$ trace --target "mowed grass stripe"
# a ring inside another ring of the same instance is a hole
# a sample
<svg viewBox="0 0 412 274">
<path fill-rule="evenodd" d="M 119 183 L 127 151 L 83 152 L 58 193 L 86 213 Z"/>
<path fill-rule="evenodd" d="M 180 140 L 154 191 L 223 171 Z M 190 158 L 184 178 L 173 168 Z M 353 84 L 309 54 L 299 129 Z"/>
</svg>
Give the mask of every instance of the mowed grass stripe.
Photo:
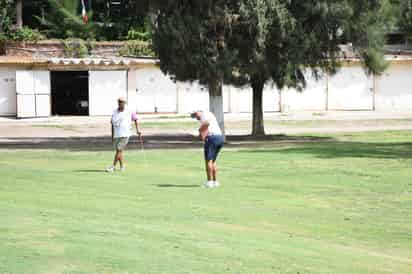
<svg viewBox="0 0 412 274">
<path fill-rule="evenodd" d="M 409 151 L 412 141 L 412 132 L 405 131 L 331 136 L 332 142 L 279 145 L 275 142 L 265 142 L 263 146 L 224 150 L 220 159 L 222 188 L 207 190 L 199 188 L 204 176 L 201 150 L 165 150 L 147 151 L 148 164 L 147 168 L 140 152 L 131 149 L 127 154 L 128 165 L 125 173 L 108 174 L 101 172 L 111 160 L 112 152 L 76 152 L 65 150 L 3 150 L 0 162 L 0 220 L 0 273 L 298 273 L 410 273 L 412 268 L 412 176 L 409 171 L 412 161 Z M 358 149 L 364 143 L 363 151 Z"/>
</svg>

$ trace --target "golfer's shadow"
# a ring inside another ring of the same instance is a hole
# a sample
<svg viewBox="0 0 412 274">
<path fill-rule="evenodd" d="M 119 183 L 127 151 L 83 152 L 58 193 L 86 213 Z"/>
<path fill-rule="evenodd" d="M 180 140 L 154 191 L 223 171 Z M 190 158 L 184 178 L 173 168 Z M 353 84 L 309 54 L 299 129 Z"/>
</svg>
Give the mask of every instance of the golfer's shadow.
<svg viewBox="0 0 412 274">
<path fill-rule="evenodd" d="M 79 173 L 106 173 L 106 171 L 105 170 L 91 169 L 84 169 L 80 170 L 74 170 L 74 172 Z"/>
<path fill-rule="evenodd" d="M 199 188 L 199 185 L 186 185 L 170 184 L 157 184 L 154 186 L 156 186 L 160 188 Z"/>
</svg>

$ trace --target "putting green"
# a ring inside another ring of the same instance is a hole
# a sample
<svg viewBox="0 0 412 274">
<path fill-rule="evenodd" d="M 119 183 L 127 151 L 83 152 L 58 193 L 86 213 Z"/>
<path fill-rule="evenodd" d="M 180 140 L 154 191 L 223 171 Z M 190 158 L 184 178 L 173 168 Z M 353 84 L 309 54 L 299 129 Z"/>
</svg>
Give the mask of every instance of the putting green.
<svg viewBox="0 0 412 274">
<path fill-rule="evenodd" d="M 412 132 L 400 132 L 361 133 L 332 136 L 328 142 L 295 144 L 262 143 L 259 147 L 224 149 L 219 162 L 222 187 L 218 189 L 200 189 L 204 175 L 201 150 L 166 150 L 146 151 L 149 165 L 145 166 L 141 152 L 128 150 L 126 173 L 107 174 L 99 171 L 111 164 L 112 152 L 95 152 L 60 150 L 1 150 L 0 166 L 0 273 L 340 273 L 412 273 Z"/>
</svg>

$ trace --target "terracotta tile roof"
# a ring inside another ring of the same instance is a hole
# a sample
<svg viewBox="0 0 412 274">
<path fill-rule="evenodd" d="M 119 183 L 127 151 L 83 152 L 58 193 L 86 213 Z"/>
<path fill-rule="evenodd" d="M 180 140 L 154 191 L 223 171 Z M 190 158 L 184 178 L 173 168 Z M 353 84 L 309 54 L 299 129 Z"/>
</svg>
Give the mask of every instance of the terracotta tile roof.
<svg viewBox="0 0 412 274">
<path fill-rule="evenodd" d="M 45 59 L 35 59 L 30 57 L 12 56 L 0 56 L 0 64 L 11 64 L 9 65 L 16 64 L 47 64 L 49 60 Z"/>
<path fill-rule="evenodd" d="M 56 65 L 93 65 L 97 66 L 112 65 L 123 65 L 128 66 L 126 65 L 143 64 L 156 64 L 158 60 L 151 58 L 51 58 L 49 63 Z"/>
<path fill-rule="evenodd" d="M 0 65 L 57 65 L 68 66 L 72 65 L 111 66 L 115 65 L 118 66 L 141 65 L 154 65 L 158 63 L 158 60 L 153 58 L 124 58 L 120 57 L 112 58 L 48 58 L 37 58 L 17 56 L 0 56 Z"/>
</svg>

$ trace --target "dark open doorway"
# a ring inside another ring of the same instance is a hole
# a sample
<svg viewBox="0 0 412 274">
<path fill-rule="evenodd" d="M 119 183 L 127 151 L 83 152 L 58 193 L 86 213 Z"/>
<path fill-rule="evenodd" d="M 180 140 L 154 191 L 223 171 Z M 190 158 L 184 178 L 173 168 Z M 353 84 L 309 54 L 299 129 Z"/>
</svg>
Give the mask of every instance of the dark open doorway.
<svg viewBox="0 0 412 274">
<path fill-rule="evenodd" d="M 52 114 L 55 115 L 89 115 L 89 108 L 88 71 L 51 71 L 51 80 Z"/>
</svg>

